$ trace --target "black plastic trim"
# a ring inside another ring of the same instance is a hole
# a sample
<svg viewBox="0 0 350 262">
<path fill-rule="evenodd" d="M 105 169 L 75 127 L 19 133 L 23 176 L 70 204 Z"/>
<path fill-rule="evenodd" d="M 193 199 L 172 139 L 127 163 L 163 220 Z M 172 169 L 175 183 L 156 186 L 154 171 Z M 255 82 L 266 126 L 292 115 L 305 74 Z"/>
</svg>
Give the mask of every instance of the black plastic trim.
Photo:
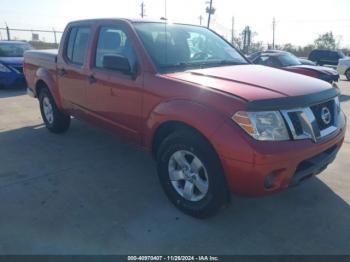
<svg viewBox="0 0 350 262">
<path fill-rule="evenodd" d="M 336 145 L 334 145 L 334 146 L 330 148 L 322 153 L 310 159 L 303 161 L 298 167 L 291 181 L 289 186 L 294 187 L 292 186 L 296 186 L 308 178 L 315 176 L 319 174 L 327 168 L 335 159 L 340 148 Z"/>
<path fill-rule="evenodd" d="M 340 92 L 338 88 L 333 87 L 333 88 L 328 89 L 318 93 L 314 93 L 306 95 L 298 96 L 294 96 L 279 98 L 268 99 L 262 100 L 257 100 L 251 101 L 247 103 L 247 111 L 260 111 L 277 110 L 281 110 L 297 108 L 304 107 L 309 107 L 313 105 L 322 103 L 327 101 L 340 95 Z"/>
</svg>

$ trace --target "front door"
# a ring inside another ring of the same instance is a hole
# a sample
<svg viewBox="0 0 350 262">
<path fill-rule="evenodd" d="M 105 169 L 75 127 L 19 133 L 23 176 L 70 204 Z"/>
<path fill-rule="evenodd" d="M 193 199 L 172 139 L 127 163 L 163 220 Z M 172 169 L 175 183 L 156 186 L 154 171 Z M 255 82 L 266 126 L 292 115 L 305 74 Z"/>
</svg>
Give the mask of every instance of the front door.
<svg viewBox="0 0 350 262">
<path fill-rule="evenodd" d="M 97 39 L 95 45 L 95 55 L 92 60 L 89 82 L 87 89 L 87 102 L 90 113 L 96 118 L 106 124 L 126 139 L 133 143 L 139 144 L 141 141 L 140 128 L 141 124 L 142 90 L 143 86 L 142 75 L 138 70 L 137 65 L 137 57 L 132 42 L 123 26 L 112 25 L 114 26 L 102 26 L 97 33 Z M 130 74 L 120 72 L 116 70 L 108 69 L 104 66 L 104 57 L 113 55 L 127 57 L 131 70 Z"/>
</svg>

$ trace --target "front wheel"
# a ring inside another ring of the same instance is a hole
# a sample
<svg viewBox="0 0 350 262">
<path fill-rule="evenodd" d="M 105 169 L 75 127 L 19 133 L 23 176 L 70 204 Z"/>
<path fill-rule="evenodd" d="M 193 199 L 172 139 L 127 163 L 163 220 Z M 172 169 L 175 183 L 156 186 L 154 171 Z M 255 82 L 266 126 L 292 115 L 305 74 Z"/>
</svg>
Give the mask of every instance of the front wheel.
<svg viewBox="0 0 350 262">
<path fill-rule="evenodd" d="M 204 218 L 215 214 L 223 205 L 227 201 L 229 196 L 226 182 L 219 159 L 215 152 L 206 140 L 200 134 L 193 132 L 179 131 L 166 138 L 161 145 L 157 155 L 158 169 L 158 173 L 162 187 L 170 200 L 177 208 L 190 215 L 199 218 Z"/>
<path fill-rule="evenodd" d="M 63 133 L 67 131 L 70 125 L 70 116 L 60 111 L 57 106 L 51 94 L 48 89 L 45 88 L 40 91 L 39 95 L 39 99 L 41 114 L 44 122 L 48 130 L 54 133 Z"/>
</svg>

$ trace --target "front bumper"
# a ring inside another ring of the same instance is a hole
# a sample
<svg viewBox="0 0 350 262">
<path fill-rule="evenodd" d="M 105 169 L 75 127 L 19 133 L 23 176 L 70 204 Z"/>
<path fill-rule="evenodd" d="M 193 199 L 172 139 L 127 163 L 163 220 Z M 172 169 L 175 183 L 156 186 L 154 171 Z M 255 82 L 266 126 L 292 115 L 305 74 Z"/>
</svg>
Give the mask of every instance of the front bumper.
<svg viewBox="0 0 350 262">
<path fill-rule="evenodd" d="M 320 173 L 334 160 L 344 140 L 346 123 L 344 114 L 342 113 L 344 120 L 336 132 L 332 134 L 328 137 L 316 143 L 309 140 L 300 140 L 280 142 L 267 142 L 257 141 L 251 138 L 230 123 L 226 123 L 215 135 L 213 141 L 215 141 L 214 146 L 219 154 L 227 181 L 231 190 L 236 193 L 249 196 L 260 196 L 267 195 L 298 184 L 307 178 Z M 266 182 L 272 180 L 272 182 L 267 186 Z"/>
</svg>

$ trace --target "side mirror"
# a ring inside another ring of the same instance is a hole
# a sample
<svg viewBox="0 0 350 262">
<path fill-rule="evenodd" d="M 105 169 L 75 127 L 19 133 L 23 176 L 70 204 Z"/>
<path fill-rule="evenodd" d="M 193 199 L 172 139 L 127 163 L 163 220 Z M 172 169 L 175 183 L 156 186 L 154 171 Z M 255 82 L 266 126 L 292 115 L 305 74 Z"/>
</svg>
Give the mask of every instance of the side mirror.
<svg viewBox="0 0 350 262">
<path fill-rule="evenodd" d="M 119 71 L 125 74 L 131 74 L 131 67 L 129 61 L 126 57 L 118 55 L 104 55 L 102 65 L 103 63 L 103 68 L 116 71 Z"/>
</svg>

